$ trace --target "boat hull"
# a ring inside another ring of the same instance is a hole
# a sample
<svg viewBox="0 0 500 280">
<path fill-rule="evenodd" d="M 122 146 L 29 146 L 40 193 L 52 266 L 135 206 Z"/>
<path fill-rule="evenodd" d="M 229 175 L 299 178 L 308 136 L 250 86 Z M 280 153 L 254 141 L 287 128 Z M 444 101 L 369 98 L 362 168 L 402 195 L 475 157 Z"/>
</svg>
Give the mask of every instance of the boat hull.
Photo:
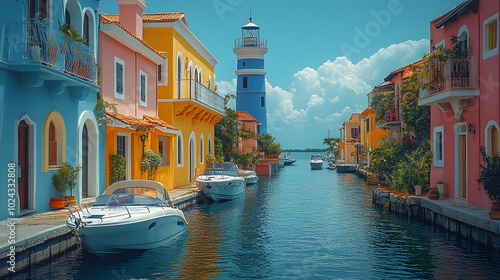
<svg viewBox="0 0 500 280">
<path fill-rule="evenodd" d="M 259 177 L 255 175 L 252 175 L 244 177 L 244 179 L 246 183 L 246 185 L 255 184 L 257 183 L 259 178 L 257 178 Z"/>
<path fill-rule="evenodd" d="M 337 173 L 351 173 L 355 172 L 355 169 L 356 165 L 352 164 L 339 164 L 336 169 L 337 171 Z"/>
<path fill-rule="evenodd" d="M 312 170 L 319 170 L 323 168 L 323 162 L 321 161 L 310 161 L 310 165 Z"/>
<path fill-rule="evenodd" d="M 290 165 L 294 164 L 297 160 L 289 159 L 287 160 L 285 160 L 284 165 Z"/>
<path fill-rule="evenodd" d="M 244 178 L 240 177 L 233 177 L 217 178 L 217 176 L 199 176 L 196 180 L 197 186 L 204 196 L 213 201 L 220 201 L 233 200 L 245 194 L 245 188 L 246 184 Z"/>
<path fill-rule="evenodd" d="M 181 234 L 186 231 L 187 223 L 181 211 L 176 209 L 170 209 L 170 213 L 166 213 L 161 209 L 154 209 L 154 207 L 150 207 L 148 213 L 136 213 L 129 207 L 131 215 L 128 215 L 127 211 L 114 214 L 123 217 L 116 221 L 110 222 L 104 217 L 103 219 L 97 218 L 83 218 L 81 221 L 87 224 L 78 230 L 78 232 L 83 248 L 95 255 L 102 257 L 111 254 L 115 254 L 133 250 L 145 250 L 158 247 L 174 239 Z M 70 227 L 71 222 L 69 217 L 67 223 Z M 81 215 L 86 212 L 81 211 Z"/>
</svg>

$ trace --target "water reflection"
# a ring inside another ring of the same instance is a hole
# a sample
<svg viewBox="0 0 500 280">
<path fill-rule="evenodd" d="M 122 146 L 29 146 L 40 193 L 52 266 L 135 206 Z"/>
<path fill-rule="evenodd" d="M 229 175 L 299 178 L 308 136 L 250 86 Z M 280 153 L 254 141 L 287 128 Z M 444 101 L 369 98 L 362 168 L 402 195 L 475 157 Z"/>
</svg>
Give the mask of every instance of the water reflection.
<svg viewBox="0 0 500 280">
<path fill-rule="evenodd" d="M 352 174 L 339 174 L 331 170 L 309 170 L 309 153 L 295 153 L 294 158 L 299 159 L 295 166 L 286 167 L 276 176 L 260 179 L 259 184 L 247 187 L 245 196 L 235 201 L 206 204 L 200 204 L 185 212 L 189 225 L 186 233 L 162 247 L 132 255 L 128 254 L 101 259 L 76 250 L 17 275 L 14 279 L 236 279 L 266 278 L 287 279 L 328 279 L 332 278 L 369 279 L 401 279 L 405 278 L 432 279 L 497 279 L 500 274 L 500 263 L 498 254 L 488 252 L 482 248 L 443 232 L 428 225 L 385 213 L 374 208 L 371 203 L 371 187 Z"/>
</svg>

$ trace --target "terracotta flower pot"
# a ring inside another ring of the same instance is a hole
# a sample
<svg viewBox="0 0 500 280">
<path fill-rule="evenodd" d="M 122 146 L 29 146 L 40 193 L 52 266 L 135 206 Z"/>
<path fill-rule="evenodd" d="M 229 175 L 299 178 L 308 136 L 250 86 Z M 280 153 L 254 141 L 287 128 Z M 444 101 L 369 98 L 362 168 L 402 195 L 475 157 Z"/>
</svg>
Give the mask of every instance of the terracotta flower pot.
<svg viewBox="0 0 500 280">
<path fill-rule="evenodd" d="M 439 199 L 439 194 L 429 194 L 428 197 L 430 199 Z"/>
<path fill-rule="evenodd" d="M 492 202 L 491 209 L 490 207 L 491 212 L 500 212 L 500 203 L 498 202 Z"/>
<path fill-rule="evenodd" d="M 77 203 L 75 196 L 66 196 L 65 198 L 69 203 L 71 205 L 76 205 Z"/>
<path fill-rule="evenodd" d="M 51 198 L 49 204 L 52 208 L 59 209 L 64 207 L 68 205 L 68 203 L 64 197 L 54 197 L 56 198 Z"/>
</svg>

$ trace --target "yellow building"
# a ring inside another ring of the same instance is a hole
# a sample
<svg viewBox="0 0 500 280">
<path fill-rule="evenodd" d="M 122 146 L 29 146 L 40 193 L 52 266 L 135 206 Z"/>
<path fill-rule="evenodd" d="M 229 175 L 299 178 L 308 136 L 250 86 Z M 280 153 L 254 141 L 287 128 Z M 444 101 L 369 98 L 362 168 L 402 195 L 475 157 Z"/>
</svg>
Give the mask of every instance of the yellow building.
<svg viewBox="0 0 500 280">
<path fill-rule="evenodd" d="M 184 13 L 156 13 L 156 14 L 143 14 L 143 40 L 166 57 L 165 61 L 158 69 L 158 115 L 160 119 L 180 129 L 172 146 L 174 158 L 173 162 L 174 174 L 173 186 L 177 187 L 193 183 L 197 173 L 205 168 L 205 160 L 207 155 L 213 153 L 214 141 L 214 126 L 224 115 L 224 99 L 214 92 L 214 67 L 218 64 L 217 60 L 210 52 L 196 37 L 189 28 Z"/>
<path fill-rule="evenodd" d="M 359 116 L 360 122 L 360 136 L 361 144 L 363 147 L 362 149 L 366 152 L 368 157 L 367 160 L 369 163 L 369 155 L 372 150 L 378 147 L 380 140 L 384 138 L 388 135 L 388 131 L 385 129 L 377 128 L 376 123 L 376 115 L 372 111 L 371 107 L 367 107 Z"/>
<path fill-rule="evenodd" d="M 353 164 L 357 163 L 358 155 L 356 146 L 361 144 L 360 137 L 360 113 L 355 113 L 351 115 L 348 121 L 345 121 L 340 131 L 341 135 L 341 140 L 339 146 L 341 159 L 347 164 Z"/>
</svg>

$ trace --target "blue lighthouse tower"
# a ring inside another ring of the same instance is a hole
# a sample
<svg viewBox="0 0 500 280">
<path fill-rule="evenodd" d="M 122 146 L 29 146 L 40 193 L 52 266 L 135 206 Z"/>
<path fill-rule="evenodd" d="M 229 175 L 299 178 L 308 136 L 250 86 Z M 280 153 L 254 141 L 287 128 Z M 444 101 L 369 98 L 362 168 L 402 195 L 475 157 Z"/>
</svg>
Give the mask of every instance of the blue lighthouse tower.
<svg viewBox="0 0 500 280">
<path fill-rule="evenodd" d="M 259 130 L 259 134 L 267 134 L 267 128 L 266 100 L 265 81 L 266 71 L 264 67 L 264 56 L 267 52 L 267 40 L 260 38 L 260 27 L 253 23 L 250 14 L 250 22 L 242 27 L 242 37 L 235 40 L 235 45 L 233 51 L 237 56 L 237 68 L 236 72 L 237 78 L 237 91 L 236 112 L 245 111 L 255 118 L 261 123 Z"/>
</svg>

